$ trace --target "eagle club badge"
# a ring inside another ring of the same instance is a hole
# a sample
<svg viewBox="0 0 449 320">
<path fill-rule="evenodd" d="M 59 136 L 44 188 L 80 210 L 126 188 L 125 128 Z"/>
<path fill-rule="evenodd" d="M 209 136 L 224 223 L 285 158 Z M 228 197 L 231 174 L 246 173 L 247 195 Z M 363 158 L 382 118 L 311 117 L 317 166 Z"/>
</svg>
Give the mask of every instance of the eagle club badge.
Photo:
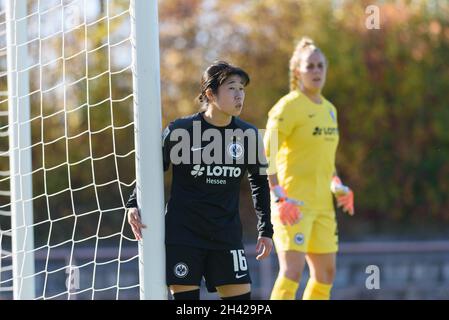
<svg viewBox="0 0 449 320">
<path fill-rule="evenodd" d="M 243 145 L 239 142 L 233 142 L 228 145 L 227 150 L 228 154 L 234 159 L 239 159 L 243 157 L 244 151 Z"/>
</svg>

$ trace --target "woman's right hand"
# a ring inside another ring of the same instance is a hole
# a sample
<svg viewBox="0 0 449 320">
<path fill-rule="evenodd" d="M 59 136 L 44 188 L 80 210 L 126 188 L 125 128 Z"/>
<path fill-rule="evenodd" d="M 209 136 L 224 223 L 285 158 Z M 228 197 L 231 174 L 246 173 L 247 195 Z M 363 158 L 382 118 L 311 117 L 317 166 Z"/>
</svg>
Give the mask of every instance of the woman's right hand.
<svg viewBox="0 0 449 320">
<path fill-rule="evenodd" d="M 134 235 L 137 240 L 141 240 L 142 238 L 142 234 L 141 230 L 142 228 L 146 228 L 146 225 L 142 224 L 139 211 L 138 208 L 129 208 L 127 214 L 128 223 L 129 223 L 132 229 L 132 231 Z"/>
<path fill-rule="evenodd" d="M 275 203 L 277 204 L 279 217 L 282 224 L 286 225 L 288 224 L 293 225 L 299 222 L 302 218 L 302 214 L 299 209 L 299 205 L 300 206 L 304 205 L 304 203 L 295 199 L 289 198 L 284 188 L 283 189 L 280 185 L 276 185 L 270 189 L 275 199 Z"/>
</svg>

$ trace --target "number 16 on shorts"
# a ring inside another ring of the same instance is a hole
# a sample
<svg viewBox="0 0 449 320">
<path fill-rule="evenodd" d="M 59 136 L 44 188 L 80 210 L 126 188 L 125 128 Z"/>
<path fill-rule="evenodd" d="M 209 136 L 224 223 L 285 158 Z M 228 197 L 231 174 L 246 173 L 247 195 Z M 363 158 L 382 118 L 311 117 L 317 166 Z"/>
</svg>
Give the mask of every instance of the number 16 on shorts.
<svg viewBox="0 0 449 320">
<path fill-rule="evenodd" d="M 237 278 L 241 275 L 237 274 L 241 271 L 247 271 L 248 268 L 246 258 L 243 249 L 240 249 L 236 250 L 229 250 L 233 257 L 234 271 L 235 273 L 236 271 L 236 276 Z"/>
</svg>

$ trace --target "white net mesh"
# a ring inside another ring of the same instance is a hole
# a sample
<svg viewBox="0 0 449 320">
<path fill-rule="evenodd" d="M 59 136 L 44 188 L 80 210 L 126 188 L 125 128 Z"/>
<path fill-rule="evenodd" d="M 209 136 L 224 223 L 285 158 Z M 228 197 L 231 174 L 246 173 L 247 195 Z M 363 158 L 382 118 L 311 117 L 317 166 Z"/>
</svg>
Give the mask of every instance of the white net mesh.
<svg viewBox="0 0 449 320">
<path fill-rule="evenodd" d="M 32 186 L 32 196 L 27 198 L 25 193 L 20 193 L 18 202 L 32 204 L 34 220 L 28 225 L 20 225 L 15 228 L 34 231 L 33 248 L 23 246 L 17 249 L 25 254 L 33 253 L 35 258 L 34 273 L 19 275 L 35 284 L 35 299 L 61 299 L 138 298 L 137 246 L 126 225 L 124 205 L 135 181 L 132 70 L 130 2 L 123 0 L 27 0 L 27 13 L 24 17 L 15 16 L 11 22 L 18 30 L 26 25 L 26 40 L 15 36 L 17 52 L 27 50 L 28 58 L 26 62 L 16 57 L 15 71 L 20 85 L 20 76 L 29 75 L 29 91 L 16 97 L 8 97 L 5 1 L 0 2 L 0 235 L 0 298 L 12 298 L 12 291 L 11 190 L 10 158 L 16 150 L 22 157 L 28 149 L 32 153 L 32 168 L 30 172 L 20 172 L 20 176 Z M 31 132 L 31 142 L 29 147 L 17 150 L 10 147 L 8 137 L 14 125 L 18 128 L 29 125 Z M 23 103 L 30 102 L 30 118 L 25 121 L 14 119 L 8 122 L 8 103 L 14 98 L 20 114 Z M 16 214 L 26 216 L 26 204 Z M 20 282 L 18 290 L 30 290 Z"/>
</svg>

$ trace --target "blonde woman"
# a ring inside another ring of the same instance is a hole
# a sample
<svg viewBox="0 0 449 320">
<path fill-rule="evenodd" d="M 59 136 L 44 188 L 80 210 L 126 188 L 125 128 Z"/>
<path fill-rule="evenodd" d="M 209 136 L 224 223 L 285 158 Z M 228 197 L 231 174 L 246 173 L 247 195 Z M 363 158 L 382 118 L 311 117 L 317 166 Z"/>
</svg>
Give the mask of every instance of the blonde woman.
<svg viewBox="0 0 449 320">
<path fill-rule="evenodd" d="M 269 176 L 270 188 L 274 197 L 272 203 L 272 220 L 274 228 L 273 240 L 277 251 L 280 269 L 270 299 L 294 299 L 306 261 L 310 270 L 310 276 L 302 299 L 330 299 L 330 293 L 336 270 L 336 253 L 338 249 L 338 239 L 333 196 L 335 196 L 339 206 L 350 215 L 354 215 L 353 191 L 343 185 L 337 174 L 335 166 L 335 156 L 339 140 L 336 108 L 321 93 L 326 80 L 327 62 L 323 53 L 310 38 L 303 38 L 298 44 L 290 61 L 290 93 L 280 99 L 269 112 L 266 134 L 264 138 L 266 151 L 269 159 Z M 277 147 L 273 148 L 274 135 L 277 135 Z M 299 207 L 294 199 L 302 200 L 303 205 Z"/>
</svg>

